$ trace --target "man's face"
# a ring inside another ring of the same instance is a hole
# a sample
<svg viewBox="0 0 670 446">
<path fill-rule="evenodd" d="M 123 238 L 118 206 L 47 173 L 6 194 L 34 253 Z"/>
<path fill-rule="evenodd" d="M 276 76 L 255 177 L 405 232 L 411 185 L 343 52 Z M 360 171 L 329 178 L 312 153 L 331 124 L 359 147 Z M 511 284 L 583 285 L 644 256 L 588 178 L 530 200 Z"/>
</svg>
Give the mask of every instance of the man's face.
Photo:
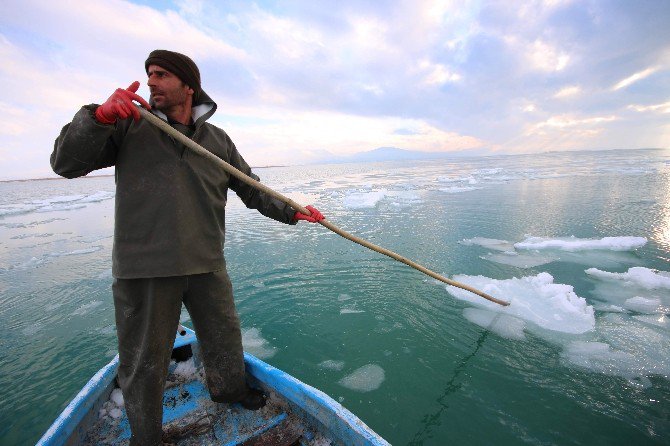
<svg viewBox="0 0 670 446">
<path fill-rule="evenodd" d="M 193 95 L 193 90 L 189 87 L 176 75 L 157 65 L 149 65 L 148 70 L 148 80 L 147 84 L 150 90 L 150 103 L 153 108 L 164 111 L 176 106 L 184 105 L 189 97 Z"/>
</svg>

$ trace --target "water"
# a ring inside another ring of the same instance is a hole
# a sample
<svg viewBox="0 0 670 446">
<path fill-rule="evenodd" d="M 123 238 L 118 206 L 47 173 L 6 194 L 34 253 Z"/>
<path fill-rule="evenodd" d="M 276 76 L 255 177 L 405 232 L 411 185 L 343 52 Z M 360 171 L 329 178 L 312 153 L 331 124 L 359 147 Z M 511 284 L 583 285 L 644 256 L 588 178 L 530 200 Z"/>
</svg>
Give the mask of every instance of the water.
<svg viewBox="0 0 670 446">
<path fill-rule="evenodd" d="M 670 308 L 670 153 L 658 150 L 555 153 L 432 161 L 257 169 L 266 184 L 304 204 L 315 203 L 334 224 L 445 275 L 476 284 L 513 301 L 504 314 L 477 297 L 467 297 L 404 265 L 360 247 L 316 225 L 286 226 L 264 218 L 232 199 L 228 209 L 226 255 L 240 313 L 247 350 L 337 399 L 393 444 L 430 445 L 457 444 L 664 444 L 670 434 Z M 110 286 L 114 183 L 112 177 L 0 183 L 0 319 L 5 332 L 0 343 L 0 444 L 33 444 L 85 382 L 115 354 L 116 343 Z M 554 248 L 527 248 L 536 236 Z M 190 325 L 186 311 L 181 320 Z"/>
</svg>

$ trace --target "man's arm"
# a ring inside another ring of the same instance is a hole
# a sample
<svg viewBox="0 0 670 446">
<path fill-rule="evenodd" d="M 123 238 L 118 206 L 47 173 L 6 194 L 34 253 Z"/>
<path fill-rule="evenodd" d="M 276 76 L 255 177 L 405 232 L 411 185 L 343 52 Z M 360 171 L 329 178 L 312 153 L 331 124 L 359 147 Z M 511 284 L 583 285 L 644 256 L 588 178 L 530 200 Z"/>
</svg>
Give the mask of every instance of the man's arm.
<svg viewBox="0 0 670 446">
<path fill-rule="evenodd" d="M 135 120 L 139 119 L 139 113 L 132 101 L 137 101 L 147 108 L 151 108 L 149 104 L 135 93 L 140 85 L 136 80 L 127 90 L 118 89 L 111 95 L 105 103 L 99 106 L 95 104 L 82 107 L 70 123 L 65 126 L 56 140 L 51 158 L 51 165 L 54 172 L 67 178 L 71 178 L 83 176 L 94 170 L 115 165 L 116 155 L 127 126 L 119 126 L 116 122 L 132 116 Z"/>
<path fill-rule="evenodd" d="M 296 211 L 288 205 L 246 183 L 241 181 L 236 178 L 231 176 L 229 185 L 231 189 L 235 191 L 248 208 L 257 210 L 262 214 L 268 217 L 286 224 L 296 224 L 297 220 L 294 217 Z M 227 137 L 229 144 L 228 152 L 229 158 L 229 164 L 251 177 L 259 181 L 259 177 L 254 174 L 249 166 L 239 153 L 231 139 Z"/>
</svg>

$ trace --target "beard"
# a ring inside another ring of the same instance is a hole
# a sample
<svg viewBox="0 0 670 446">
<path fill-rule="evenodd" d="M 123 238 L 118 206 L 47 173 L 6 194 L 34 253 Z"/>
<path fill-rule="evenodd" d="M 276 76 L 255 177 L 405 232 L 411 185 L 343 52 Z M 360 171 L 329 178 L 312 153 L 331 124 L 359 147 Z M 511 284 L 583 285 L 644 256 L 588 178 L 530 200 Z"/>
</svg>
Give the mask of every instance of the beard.
<svg viewBox="0 0 670 446">
<path fill-rule="evenodd" d="M 182 106 L 186 103 L 188 95 L 182 90 L 175 90 L 171 91 L 164 91 L 152 92 L 150 98 L 149 102 L 152 108 L 154 108 L 160 111 L 165 111 L 177 106 Z M 157 96 L 159 100 L 155 100 Z"/>
</svg>

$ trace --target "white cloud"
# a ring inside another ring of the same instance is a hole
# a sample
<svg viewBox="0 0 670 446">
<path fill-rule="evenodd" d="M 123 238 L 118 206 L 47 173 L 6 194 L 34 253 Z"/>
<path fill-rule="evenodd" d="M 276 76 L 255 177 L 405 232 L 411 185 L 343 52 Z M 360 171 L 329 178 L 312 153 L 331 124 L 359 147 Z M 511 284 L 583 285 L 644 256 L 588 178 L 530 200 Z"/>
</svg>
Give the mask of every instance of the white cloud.
<svg viewBox="0 0 670 446">
<path fill-rule="evenodd" d="M 629 109 L 639 112 L 651 112 L 666 113 L 670 113 L 670 101 L 664 103 L 649 105 L 635 105 L 633 104 L 628 106 L 628 110 Z"/>
<path fill-rule="evenodd" d="M 423 82 L 428 85 L 442 85 L 446 83 L 458 82 L 462 78 L 459 74 L 452 72 L 449 68 L 442 64 L 434 64 L 427 60 L 424 60 L 419 63 L 419 67 L 422 72 L 426 73 L 423 78 Z"/>
<path fill-rule="evenodd" d="M 576 96 L 580 94 L 582 91 L 581 87 L 577 86 L 568 86 L 561 89 L 557 92 L 555 93 L 553 97 L 559 99 Z"/>
<path fill-rule="evenodd" d="M 561 71 L 566 67 L 570 59 L 568 54 L 557 49 L 548 43 L 538 40 L 536 40 L 527 47 L 527 55 L 532 65 L 536 68 L 543 71 Z"/>
<path fill-rule="evenodd" d="M 569 115 L 559 115 L 557 116 L 553 116 L 546 120 L 532 126 L 528 133 L 540 132 L 548 128 L 563 129 L 581 127 L 591 127 L 595 125 L 601 124 L 614 121 L 618 119 L 615 115 L 606 116 L 586 117 L 580 118 Z"/>
<path fill-rule="evenodd" d="M 623 79 L 613 86 L 612 89 L 614 91 L 622 89 L 627 87 L 641 80 L 646 78 L 657 71 L 658 71 L 658 67 L 650 67 L 646 69 L 638 72 L 630 76 Z"/>
<path fill-rule="evenodd" d="M 231 136 L 247 161 L 253 164 L 286 164 L 290 162 L 310 160 L 300 155 L 310 153 L 316 148 L 336 154 L 349 154 L 384 146 L 390 146 L 413 150 L 443 152 L 485 147 L 486 143 L 474 137 L 441 130 L 421 120 L 389 117 L 363 117 L 328 111 L 318 112 L 294 111 L 283 109 L 263 109 L 235 109 L 236 115 L 221 116 L 215 119 Z M 412 132 L 397 132 L 397 129 L 412 129 Z"/>
<path fill-rule="evenodd" d="M 512 7 L 504 1 L 400 0 L 389 2 L 344 2 L 336 7 L 293 2 L 275 4 L 234 2 L 225 6 L 210 0 L 179 0 L 147 6 L 120 0 L 69 0 L 60 3 L 31 0 L 6 0 L 0 19 L 0 82 L 4 86 L 0 111 L 6 119 L 0 133 L 1 171 L 34 171 L 26 160 L 44 160 L 40 168 L 49 173 L 48 158 L 56 134 L 82 104 L 104 101 L 114 89 L 145 78 L 143 62 L 151 49 L 166 48 L 190 54 L 201 68 L 205 90 L 219 103 L 218 120 L 251 159 L 267 154 L 299 163 L 301 152 L 325 150 L 341 154 L 387 146 L 431 150 L 458 150 L 470 147 L 497 147 L 509 151 L 560 150 L 564 148 L 657 146 L 667 140 L 668 102 L 644 80 L 668 67 L 668 44 L 642 25 L 663 19 L 661 7 L 642 11 L 624 3 L 606 7 L 569 0 L 531 0 Z M 601 28 L 605 24 L 620 25 L 614 30 Z M 139 93 L 146 97 L 149 91 L 144 84 Z M 610 79 L 602 90 L 603 79 Z M 573 15 L 581 20 L 566 20 Z"/>
</svg>

